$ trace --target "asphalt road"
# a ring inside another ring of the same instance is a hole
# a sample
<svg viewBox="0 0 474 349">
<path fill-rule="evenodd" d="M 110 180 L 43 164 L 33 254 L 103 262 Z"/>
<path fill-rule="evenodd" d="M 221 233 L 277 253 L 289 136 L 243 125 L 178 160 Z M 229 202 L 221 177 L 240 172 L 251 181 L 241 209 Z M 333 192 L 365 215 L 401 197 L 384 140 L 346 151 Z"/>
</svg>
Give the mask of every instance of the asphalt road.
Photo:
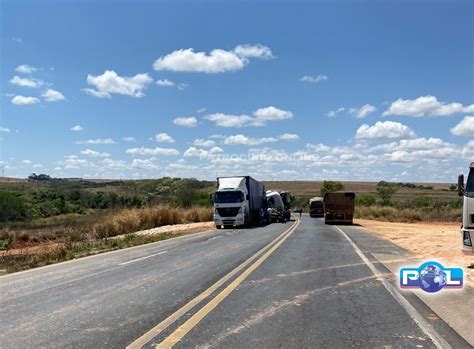
<svg viewBox="0 0 474 349">
<path fill-rule="evenodd" d="M 166 347 L 174 344 L 176 348 L 212 347 L 231 348 L 269 347 L 298 348 L 330 347 L 335 348 L 358 347 L 371 348 L 424 347 L 446 347 L 461 348 L 470 346 L 414 296 L 407 294 L 400 300 L 392 285 L 391 274 L 372 257 L 372 253 L 403 253 L 401 249 L 372 235 L 357 227 L 324 225 L 321 219 L 304 217 L 292 227 L 291 223 L 248 229 L 216 230 L 41 268 L 0 278 L 0 348 L 111 348 Z"/>
</svg>

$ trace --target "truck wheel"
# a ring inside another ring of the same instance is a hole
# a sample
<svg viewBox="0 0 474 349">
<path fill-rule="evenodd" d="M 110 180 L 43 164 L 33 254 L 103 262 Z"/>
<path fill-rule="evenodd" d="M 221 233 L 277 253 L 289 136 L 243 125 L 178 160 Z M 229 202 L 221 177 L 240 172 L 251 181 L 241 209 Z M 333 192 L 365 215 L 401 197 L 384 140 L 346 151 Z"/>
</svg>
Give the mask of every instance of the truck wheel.
<svg viewBox="0 0 474 349">
<path fill-rule="evenodd" d="M 216 229 L 222 229 L 222 225 L 216 225 Z"/>
</svg>

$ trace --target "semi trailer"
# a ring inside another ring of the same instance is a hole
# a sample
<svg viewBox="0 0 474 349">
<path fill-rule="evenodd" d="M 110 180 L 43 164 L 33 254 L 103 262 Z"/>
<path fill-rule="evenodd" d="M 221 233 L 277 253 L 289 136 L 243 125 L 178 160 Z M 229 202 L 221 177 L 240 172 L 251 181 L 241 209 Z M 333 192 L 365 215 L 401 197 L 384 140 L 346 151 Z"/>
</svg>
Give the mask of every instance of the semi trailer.
<svg viewBox="0 0 474 349">
<path fill-rule="evenodd" d="M 264 184 L 249 176 L 241 176 L 237 177 L 221 177 L 217 178 L 217 189 L 213 196 L 214 206 L 214 221 L 215 225 L 218 229 L 224 227 L 248 226 L 262 223 L 265 218 L 266 212 L 266 201 L 265 188 Z"/>
<path fill-rule="evenodd" d="M 325 220 L 325 224 L 337 223 L 344 224 L 352 224 L 353 220 L 355 203 L 355 193 L 351 192 L 332 192 L 330 193 L 326 193 L 324 197 L 324 209 L 325 211 L 324 216 Z"/>
<path fill-rule="evenodd" d="M 474 234 L 474 162 L 471 162 L 468 176 L 466 184 L 464 182 L 464 174 L 459 175 L 458 180 L 458 194 L 463 197 L 463 205 L 462 216 L 461 229 L 462 249 L 463 253 L 468 254 L 474 254 L 473 244 Z"/>
<path fill-rule="evenodd" d="M 314 197 L 310 199 L 309 200 L 309 211 L 310 217 L 324 217 L 324 205 L 323 198 L 321 197 Z"/>
</svg>

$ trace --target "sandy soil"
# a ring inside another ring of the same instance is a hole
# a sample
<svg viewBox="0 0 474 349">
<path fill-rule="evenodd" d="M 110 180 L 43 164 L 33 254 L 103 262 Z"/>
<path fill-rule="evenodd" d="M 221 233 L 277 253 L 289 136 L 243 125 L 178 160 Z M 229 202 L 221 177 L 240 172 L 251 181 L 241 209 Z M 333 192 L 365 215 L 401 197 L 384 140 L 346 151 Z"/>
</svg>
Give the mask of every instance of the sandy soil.
<svg viewBox="0 0 474 349">
<path fill-rule="evenodd" d="M 203 222 L 183 224 L 169 225 L 159 227 L 141 231 L 134 233 L 140 235 L 151 235 L 167 233 L 175 233 L 184 234 L 200 232 L 210 230 L 214 228 L 214 222 L 210 221 L 211 222 Z"/>
<path fill-rule="evenodd" d="M 361 219 L 358 219 L 354 222 L 372 231 L 420 257 L 420 259 L 427 260 L 434 259 L 447 266 L 457 266 L 464 267 L 467 283 L 474 287 L 474 269 L 466 268 L 470 265 L 474 264 L 474 256 L 465 255 L 461 252 L 460 227 L 460 223 L 392 223 Z"/>
</svg>

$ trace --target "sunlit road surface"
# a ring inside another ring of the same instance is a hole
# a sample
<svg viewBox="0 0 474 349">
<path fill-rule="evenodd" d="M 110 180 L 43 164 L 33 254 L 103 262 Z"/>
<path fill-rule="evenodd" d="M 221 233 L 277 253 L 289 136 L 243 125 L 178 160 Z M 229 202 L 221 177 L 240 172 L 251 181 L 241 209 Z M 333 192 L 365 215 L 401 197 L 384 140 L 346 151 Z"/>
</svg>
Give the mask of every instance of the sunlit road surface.
<svg viewBox="0 0 474 349">
<path fill-rule="evenodd" d="M 290 348 L 344 348 L 348 347 L 381 348 L 450 348 L 470 348 L 467 343 L 411 293 L 400 292 L 391 273 L 373 257 L 371 253 L 402 254 L 402 249 L 363 231 L 360 227 L 323 225 L 322 220 L 304 216 L 298 221 L 249 229 L 215 230 L 37 269 L 0 278 L 0 348 L 141 348 L 208 348 L 212 347 L 229 348 L 277 347 Z"/>
</svg>

